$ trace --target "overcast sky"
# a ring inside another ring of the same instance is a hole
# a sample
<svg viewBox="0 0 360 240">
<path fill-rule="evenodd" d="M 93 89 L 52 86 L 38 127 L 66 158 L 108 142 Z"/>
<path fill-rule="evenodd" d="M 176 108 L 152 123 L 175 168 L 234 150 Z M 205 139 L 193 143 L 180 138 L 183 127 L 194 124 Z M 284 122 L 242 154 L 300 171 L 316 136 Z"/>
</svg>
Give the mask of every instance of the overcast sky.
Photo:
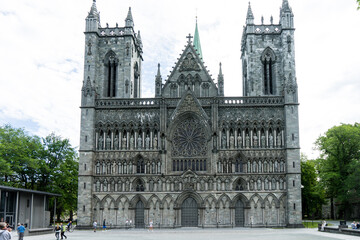
<svg viewBox="0 0 360 240">
<path fill-rule="evenodd" d="M 73 146 L 78 146 L 80 129 L 80 101 L 83 76 L 83 64 L 85 19 L 93 0 L 0 0 L 0 92 L 0 125 L 9 123 L 14 127 L 22 127 L 32 134 L 45 136 L 52 132 L 70 139 Z M 300 140 L 302 151 L 311 157 L 316 157 L 318 153 L 313 150 L 315 139 L 329 128 L 340 123 L 352 123 L 360 121 L 360 13 L 357 9 L 356 0 L 288 0 L 294 12 L 295 32 L 296 67 L 299 95 Z M 142 76 L 143 82 L 142 97 L 154 97 L 154 79 L 157 69 L 157 63 L 161 64 L 162 79 L 166 78 L 186 43 L 186 35 L 194 33 L 196 13 L 198 17 L 198 23 L 204 61 L 214 78 L 216 79 L 221 61 L 225 80 L 225 96 L 242 96 L 240 49 L 241 38 L 249 1 L 239 0 L 207 1 L 195 0 L 171 1 L 167 0 L 97 0 L 97 6 L 100 13 L 102 26 L 114 26 L 117 22 L 121 27 L 131 5 L 136 31 L 140 29 L 143 43 L 144 59 Z M 274 23 L 279 22 L 279 9 L 283 0 L 250 0 L 255 19 L 255 23 L 259 24 L 263 15 L 266 23 L 270 23 L 270 16 L 274 16 Z"/>
</svg>

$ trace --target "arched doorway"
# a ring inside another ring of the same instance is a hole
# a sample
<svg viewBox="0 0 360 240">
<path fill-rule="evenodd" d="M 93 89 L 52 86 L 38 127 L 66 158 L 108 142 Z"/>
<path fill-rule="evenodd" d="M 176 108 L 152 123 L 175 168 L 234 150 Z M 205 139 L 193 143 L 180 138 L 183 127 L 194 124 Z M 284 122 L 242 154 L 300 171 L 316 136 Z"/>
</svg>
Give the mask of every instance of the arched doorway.
<svg viewBox="0 0 360 240">
<path fill-rule="evenodd" d="M 238 227 L 244 227 L 244 206 L 243 202 L 239 199 L 236 203 L 235 210 L 235 226 Z"/>
<path fill-rule="evenodd" d="M 184 227 L 198 227 L 198 208 L 197 203 L 192 197 L 188 197 L 190 198 L 185 199 L 181 207 L 181 225 Z"/>
<path fill-rule="evenodd" d="M 145 227 L 144 218 L 144 206 L 143 202 L 139 200 L 136 205 L 135 214 L 135 228 L 143 228 Z"/>
</svg>

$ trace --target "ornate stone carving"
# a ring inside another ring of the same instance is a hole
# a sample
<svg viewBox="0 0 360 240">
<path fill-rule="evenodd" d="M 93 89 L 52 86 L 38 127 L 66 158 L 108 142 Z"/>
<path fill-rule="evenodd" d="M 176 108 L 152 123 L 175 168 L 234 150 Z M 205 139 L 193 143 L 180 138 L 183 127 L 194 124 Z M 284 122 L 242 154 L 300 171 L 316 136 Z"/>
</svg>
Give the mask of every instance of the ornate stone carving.
<svg viewBox="0 0 360 240">
<path fill-rule="evenodd" d="M 172 155 L 175 156 L 193 157 L 196 156 L 205 156 L 207 151 L 206 138 L 205 129 L 203 125 L 200 121 L 194 118 L 188 118 L 178 124 L 174 133 L 173 138 Z"/>
<path fill-rule="evenodd" d="M 179 72 L 186 71 L 200 71 L 200 68 L 194 57 L 191 53 L 188 53 L 184 59 L 182 63 L 179 68 Z"/>
</svg>

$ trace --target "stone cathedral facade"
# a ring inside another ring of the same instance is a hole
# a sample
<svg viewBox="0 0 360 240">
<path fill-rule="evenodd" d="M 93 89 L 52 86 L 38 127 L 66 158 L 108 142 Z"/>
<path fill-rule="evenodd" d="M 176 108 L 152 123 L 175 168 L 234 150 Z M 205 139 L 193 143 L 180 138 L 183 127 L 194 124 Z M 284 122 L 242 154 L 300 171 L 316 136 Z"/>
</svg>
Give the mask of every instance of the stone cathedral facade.
<svg viewBox="0 0 360 240">
<path fill-rule="evenodd" d="M 125 26 L 101 27 L 95 0 L 86 19 L 84 76 L 81 106 L 81 129 L 79 171 L 78 226 L 89 227 L 95 219 L 101 224 L 104 218 L 110 227 L 122 228 L 131 220 L 133 227 L 142 228 L 152 221 L 155 227 L 250 227 L 283 226 L 294 227 L 301 226 L 301 194 L 298 101 L 295 65 L 293 13 L 287 0 L 282 1 L 279 24 L 273 23 L 273 18 L 267 25 L 261 18 L 261 24 L 255 24 L 253 14 L 249 4 L 241 45 L 243 96 L 231 97 L 224 96 L 225 79 L 220 65 L 218 77 L 214 80 L 204 66 L 197 24 L 194 36 L 188 36 L 187 44 L 169 76 L 163 82 L 159 66 L 154 80 L 155 98 L 141 98 L 142 75 L 141 70 L 143 48 L 140 32 L 135 32 L 131 8 L 125 20 Z"/>
</svg>

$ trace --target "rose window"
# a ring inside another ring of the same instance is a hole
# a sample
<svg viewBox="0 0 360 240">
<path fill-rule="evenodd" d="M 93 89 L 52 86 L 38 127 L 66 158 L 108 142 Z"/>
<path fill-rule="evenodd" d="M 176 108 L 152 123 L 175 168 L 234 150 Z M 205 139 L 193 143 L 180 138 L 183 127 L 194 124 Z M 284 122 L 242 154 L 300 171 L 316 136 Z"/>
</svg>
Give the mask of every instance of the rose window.
<svg viewBox="0 0 360 240">
<path fill-rule="evenodd" d="M 173 138 L 172 155 L 175 156 L 191 157 L 194 156 L 202 156 L 206 155 L 206 138 L 204 126 L 200 121 L 192 118 L 189 118 L 179 123 L 174 133 Z"/>
</svg>

